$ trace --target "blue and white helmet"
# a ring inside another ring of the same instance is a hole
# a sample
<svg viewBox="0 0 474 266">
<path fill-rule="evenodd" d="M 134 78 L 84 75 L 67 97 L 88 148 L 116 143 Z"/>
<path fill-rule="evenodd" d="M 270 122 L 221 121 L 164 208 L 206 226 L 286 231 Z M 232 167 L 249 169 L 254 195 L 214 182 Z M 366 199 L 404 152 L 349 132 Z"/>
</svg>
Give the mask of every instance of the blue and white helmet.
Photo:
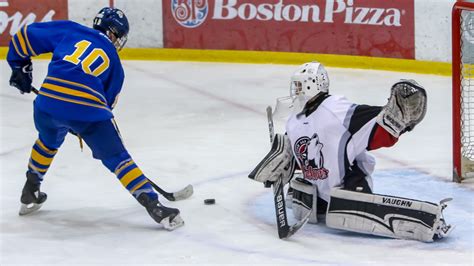
<svg viewBox="0 0 474 266">
<path fill-rule="evenodd" d="M 129 25 L 128 20 L 124 13 L 120 9 L 107 7 L 103 7 L 99 12 L 94 19 L 93 24 L 93 28 L 102 32 L 105 34 L 111 33 L 117 38 L 113 43 L 117 50 L 121 50 L 127 42 L 129 30 Z"/>
<path fill-rule="evenodd" d="M 295 73 L 291 76 L 290 95 L 291 97 L 302 96 L 307 99 L 311 98 L 318 94 L 322 92 L 327 93 L 329 92 L 329 79 L 328 74 L 323 65 L 318 62 L 314 61 L 301 65 Z"/>
</svg>

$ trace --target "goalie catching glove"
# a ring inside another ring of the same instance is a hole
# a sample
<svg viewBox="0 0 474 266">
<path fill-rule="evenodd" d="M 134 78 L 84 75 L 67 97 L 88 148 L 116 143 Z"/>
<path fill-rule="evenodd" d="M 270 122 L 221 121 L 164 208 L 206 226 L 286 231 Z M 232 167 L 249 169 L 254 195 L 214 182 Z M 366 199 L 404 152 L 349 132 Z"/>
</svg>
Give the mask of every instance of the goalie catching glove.
<svg viewBox="0 0 474 266">
<path fill-rule="evenodd" d="M 275 134 L 272 143 L 272 147 L 270 151 L 249 175 L 249 178 L 265 184 L 269 184 L 274 183 L 277 179 L 281 177 L 283 184 L 287 184 L 292 177 L 295 170 L 296 162 L 294 158 L 292 153 L 291 144 L 287 136 L 282 134 Z"/>
<path fill-rule="evenodd" d="M 392 135 L 397 138 L 406 131 L 411 131 L 416 125 L 422 121 L 426 113 L 427 105 L 427 97 L 425 89 L 419 85 L 415 80 L 401 80 L 393 85 L 391 89 L 391 95 L 387 103 L 383 108 L 377 118 L 377 123 Z"/>
</svg>

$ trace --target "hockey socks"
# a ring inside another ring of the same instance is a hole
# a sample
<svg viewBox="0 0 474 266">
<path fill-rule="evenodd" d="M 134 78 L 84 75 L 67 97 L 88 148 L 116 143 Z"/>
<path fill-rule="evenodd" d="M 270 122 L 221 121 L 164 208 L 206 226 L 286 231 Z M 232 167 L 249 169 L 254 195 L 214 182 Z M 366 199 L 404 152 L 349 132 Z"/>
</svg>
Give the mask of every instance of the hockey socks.
<svg viewBox="0 0 474 266">
<path fill-rule="evenodd" d="M 44 174 L 45 175 L 49 168 L 57 152 L 57 149 L 51 149 L 45 146 L 42 141 L 38 139 L 33 146 L 28 166 L 29 171 L 36 174 L 38 179 L 36 182 L 40 183 L 43 179 Z"/>
<path fill-rule="evenodd" d="M 121 162 L 114 172 L 122 184 L 137 200 L 142 206 L 144 206 L 151 218 L 168 230 L 173 230 L 185 224 L 181 218 L 179 210 L 174 208 L 170 208 L 162 205 L 158 199 L 158 195 L 154 190 L 149 180 L 145 176 L 132 159 L 128 159 Z"/>
<path fill-rule="evenodd" d="M 21 200 L 21 205 L 19 215 L 25 215 L 36 211 L 41 208 L 42 204 L 47 200 L 47 194 L 40 191 L 40 186 L 44 176 L 48 170 L 58 150 L 49 148 L 38 138 L 32 148 L 30 159 L 28 165 L 28 170 L 26 173 L 27 180 L 22 190 Z"/>
<path fill-rule="evenodd" d="M 124 187 L 138 200 L 138 196 L 142 193 L 147 193 L 149 200 L 158 200 L 158 195 L 154 191 L 151 185 L 148 180 L 143 173 L 134 162 L 133 160 L 130 159 L 123 161 L 119 164 L 114 172 Z"/>
</svg>

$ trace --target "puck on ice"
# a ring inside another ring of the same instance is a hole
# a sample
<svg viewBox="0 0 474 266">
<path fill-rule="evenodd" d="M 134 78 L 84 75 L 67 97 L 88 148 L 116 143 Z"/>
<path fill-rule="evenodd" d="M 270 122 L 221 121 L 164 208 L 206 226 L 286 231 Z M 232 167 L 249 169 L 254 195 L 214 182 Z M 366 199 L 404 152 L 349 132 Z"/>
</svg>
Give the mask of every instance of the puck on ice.
<svg viewBox="0 0 474 266">
<path fill-rule="evenodd" d="M 204 204 L 209 205 L 215 204 L 215 199 L 205 199 L 204 202 Z"/>
</svg>

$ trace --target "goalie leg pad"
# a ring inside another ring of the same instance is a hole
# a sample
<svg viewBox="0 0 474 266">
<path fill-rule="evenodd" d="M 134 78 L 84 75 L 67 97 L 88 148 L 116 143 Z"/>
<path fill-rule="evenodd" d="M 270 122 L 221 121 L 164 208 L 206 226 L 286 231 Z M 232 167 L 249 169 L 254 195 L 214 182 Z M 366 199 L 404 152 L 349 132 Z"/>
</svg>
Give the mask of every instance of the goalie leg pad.
<svg viewBox="0 0 474 266">
<path fill-rule="evenodd" d="M 328 227 L 350 231 L 394 238 L 407 239 L 429 242 L 442 238 L 448 235 L 452 229 L 451 225 L 446 224 L 443 217 L 442 212 L 446 205 L 443 201 L 439 204 L 391 196 L 355 192 L 336 188 L 331 191 L 331 196 L 326 218 L 326 224 Z"/>
<path fill-rule="evenodd" d="M 291 144 L 287 136 L 280 134 L 276 134 L 273 139 L 272 146 L 271 150 L 249 175 L 249 179 L 250 178 L 263 183 L 273 183 L 281 176 L 283 184 L 287 184 L 293 175 L 295 168 L 296 162 L 294 158 L 292 153 Z"/>
<path fill-rule="evenodd" d="M 391 94 L 387 104 L 383 108 L 377 118 L 376 122 L 382 127 L 395 137 L 398 138 L 403 132 L 410 131 L 425 117 L 427 106 L 427 98 L 425 89 L 419 85 L 415 80 L 402 80 L 392 85 Z"/>
<path fill-rule="evenodd" d="M 290 181 L 290 187 L 292 191 L 292 197 L 291 208 L 296 219 L 299 220 L 303 219 L 310 211 L 311 213 L 308 223 L 316 224 L 318 222 L 317 217 L 317 191 L 316 186 L 309 182 L 301 178 L 296 178 Z"/>
</svg>

